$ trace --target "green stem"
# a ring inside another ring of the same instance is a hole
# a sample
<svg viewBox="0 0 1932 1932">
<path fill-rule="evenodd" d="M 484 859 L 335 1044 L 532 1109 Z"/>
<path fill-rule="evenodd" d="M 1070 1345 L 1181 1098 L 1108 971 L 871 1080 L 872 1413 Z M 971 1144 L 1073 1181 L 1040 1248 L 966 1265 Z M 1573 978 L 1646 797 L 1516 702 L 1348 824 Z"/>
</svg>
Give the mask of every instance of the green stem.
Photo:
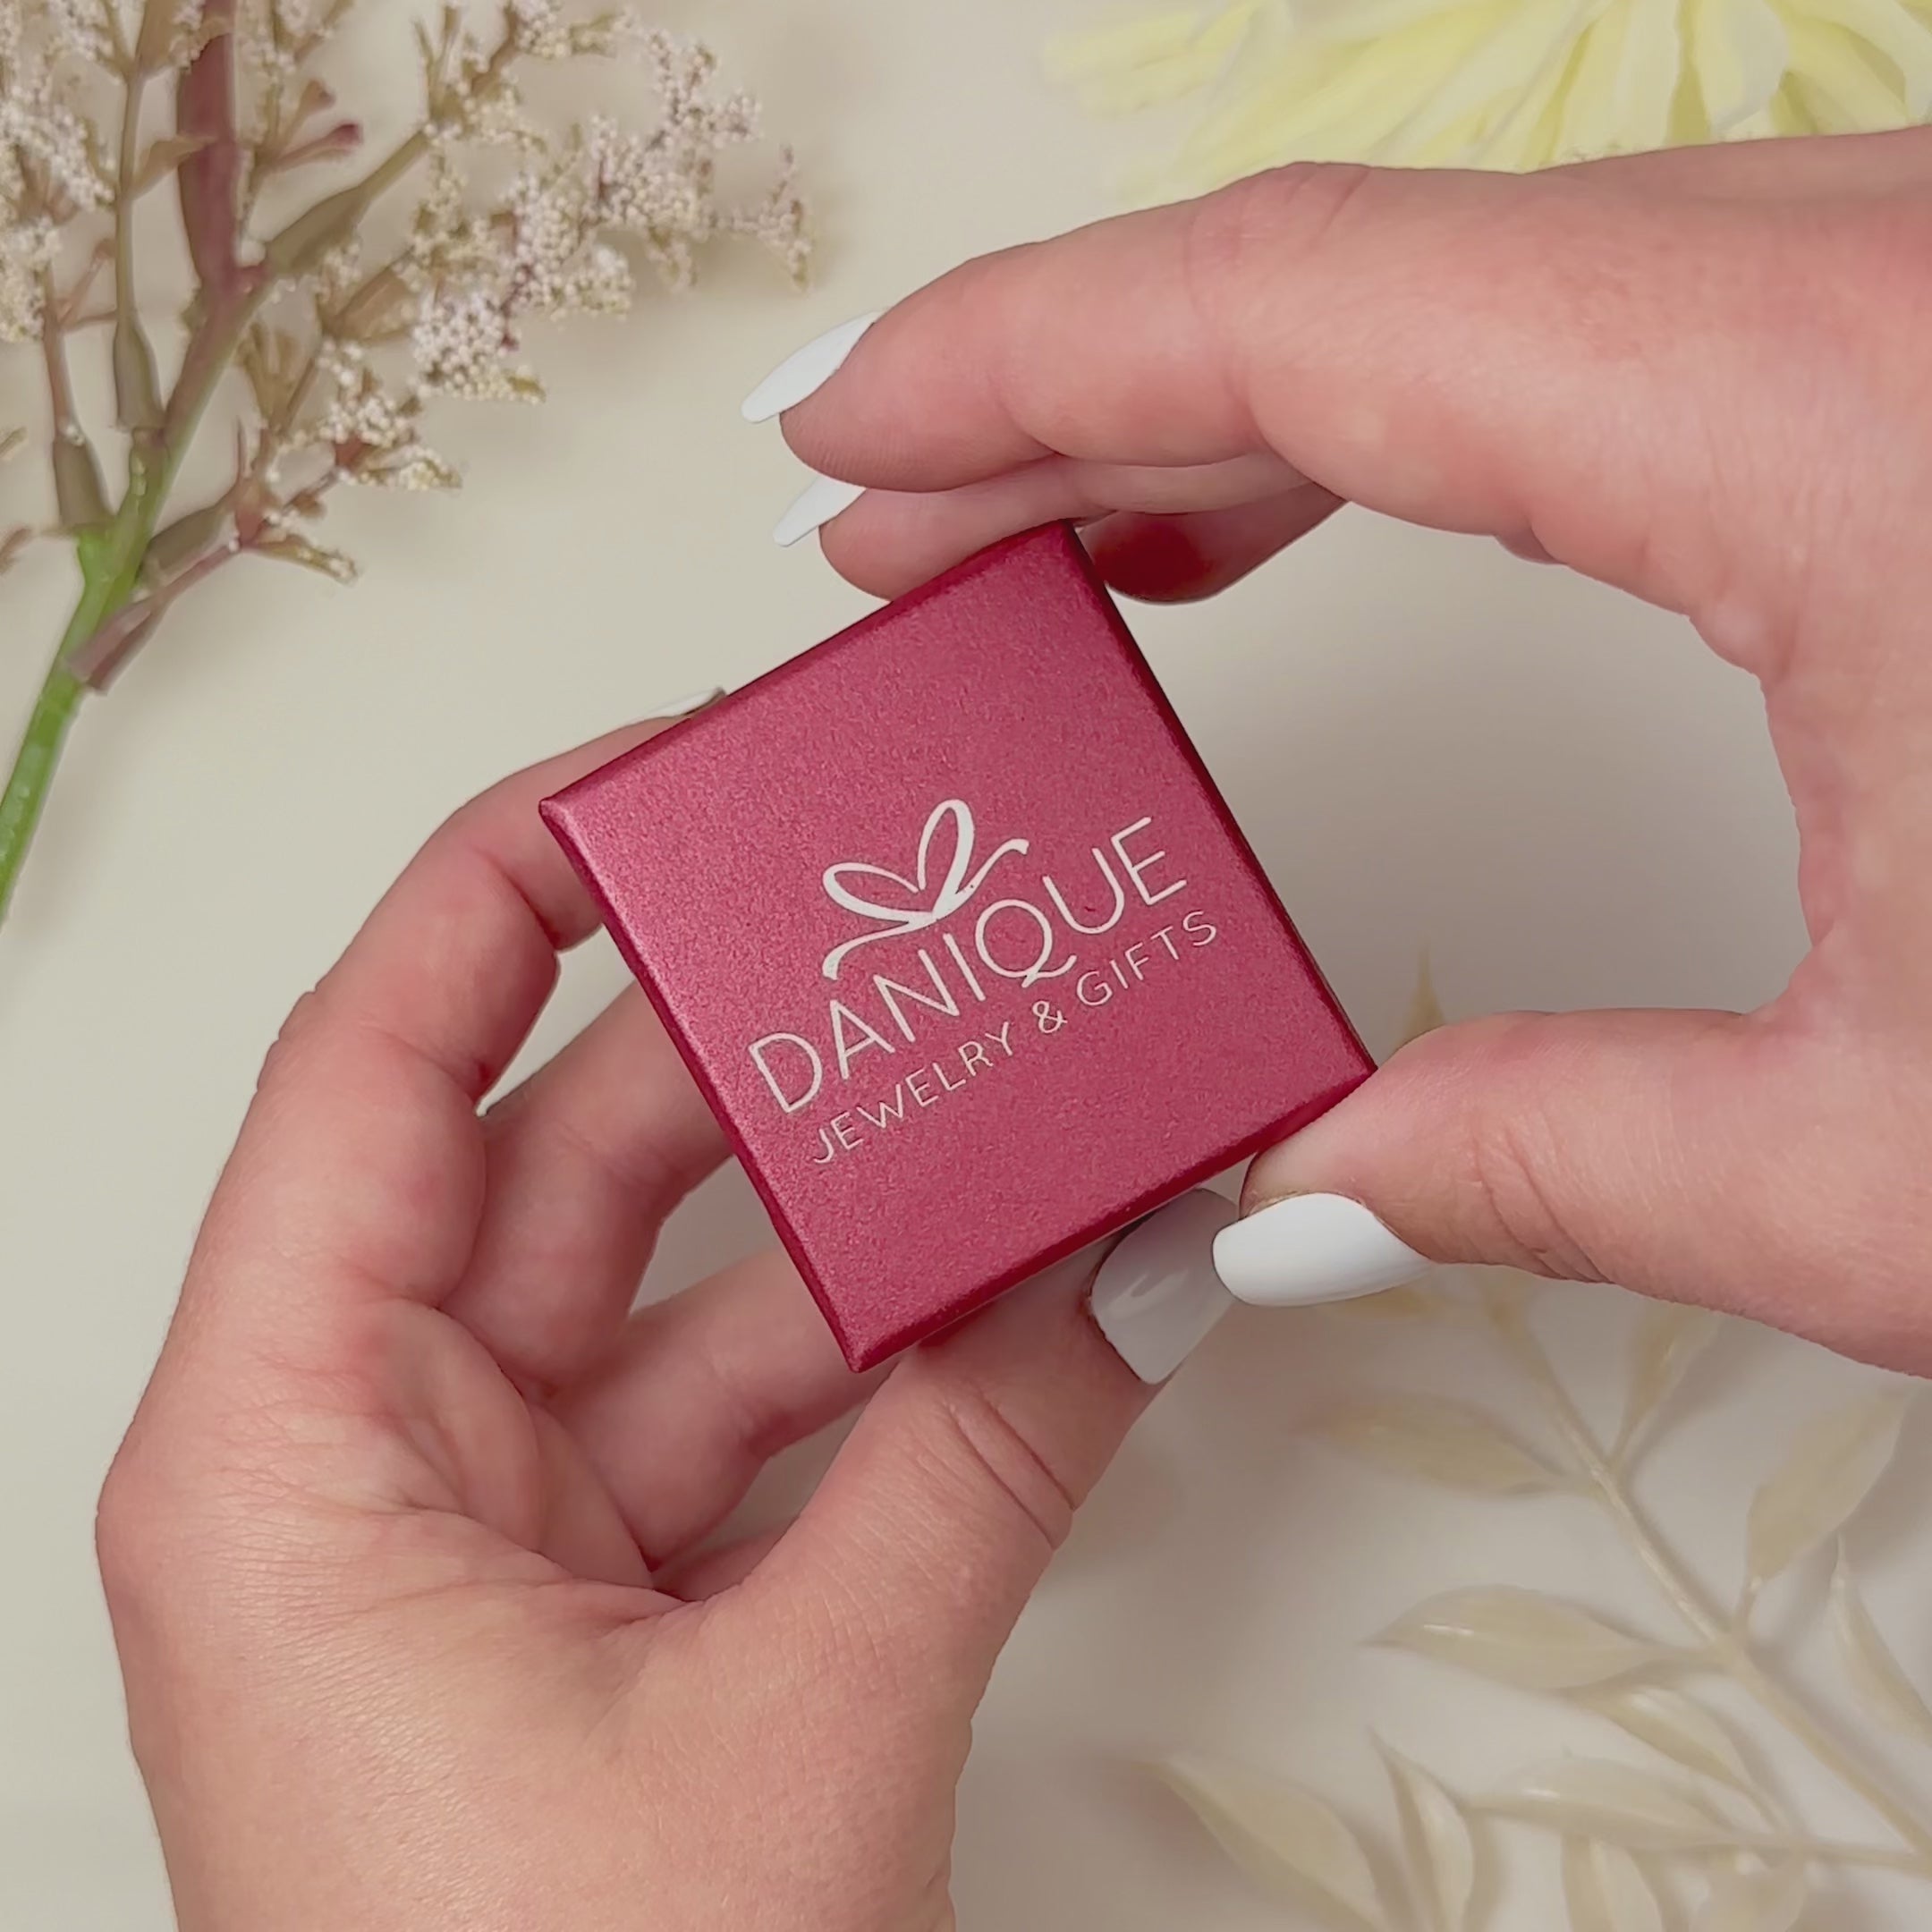
<svg viewBox="0 0 1932 1932">
<path fill-rule="evenodd" d="M 137 436 L 131 449 L 128 488 L 110 524 L 82 535 L 77 544 L 83 576 L 82 591 L 47 674 L 0 800 L 0 926 L 4 923 L 75 716 L 88 687 L 69 670 L 72 654 L 133 597 L 148 545 L 201 418 L 249 326 L 305 240 L 329 243 L 422 156 L 428 139 L 420 131 L 404 140 L 362 180 L 293 221 L 268 244 L 266 261 L 211 298 L 210 309 L 191 337 L 157 441 Z"/>
<path fill-rule="evenodd" d="M 85 687 L 63 668 L 62 653 L 56 653 L 32 710 L 4 794 L 0 794 L 0 920 L 4 919 L 17 877 L 37 826 L 66 737 Z"/>
<path fill-rule="evenodd" d="M 131 439 L 128 487 L 110 523 L 82 531 L 77 541 L 84 587 L 46 676 L 0 801 L 0 925 L 4 921 L 74 717 L 88 687 L 72 670 L 74 653 L 135 594 L 148 546 L 184 458 L 219 382 L 264 302 L 280 282 L 305 272 L 356 227 L 373 203 L 423 158 L 430 143 L 427 127 L 414 130 L 361 178 L 295 216 L 265 244 L 260 263 L 243 268 L 234 256 L 241 219 L 237 199 L 230 38 L 220 33 L 185 73 L 177 100 L 177 125 L 213 136 L 210 145 L 182 165 L 183 216 L 206 304 L 156 432 L 140 428 Z M 116 258 L 123 273 L 115 306 L 123 327 L 137 326 L 127 267 L 130 231 L 125 208 L 117 212 Z M 139 89 L 131 85 L 123 127 L 122 173 L 128 174 L 138 143 Z M 476 85 L 493 86 L 516 56 L 515 36 L 507 30 Z M 210 13 L 233 21 L 234 0 L 208 0 Z M 49 369 L 58 415 L 65 370 Z"/>
<path fill-rule="evenodd" d="M 135 547 L 137 523 L 128 516 L 127 504 L 98 547 L 82 542 L 83 589 L 47 672 L 0 801 L 0 923 L 4 921 L 17 880 L 37 828 L 71 727 L 87 687 L 67 669 L 68 655 L 131 596 L 157 502 Z M 136 490 L 130 488 L 128 504 L 136 503 Z M 131 565 L 121 561 L 131 554 Z"/>
</svg>

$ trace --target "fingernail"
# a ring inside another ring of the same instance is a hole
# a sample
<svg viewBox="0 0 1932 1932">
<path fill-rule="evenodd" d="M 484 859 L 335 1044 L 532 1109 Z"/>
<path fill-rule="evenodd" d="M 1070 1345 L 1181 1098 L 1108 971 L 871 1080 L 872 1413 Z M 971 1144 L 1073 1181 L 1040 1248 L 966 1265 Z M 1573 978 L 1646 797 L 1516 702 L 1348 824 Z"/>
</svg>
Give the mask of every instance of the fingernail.
<svg viewBox="0 0 1932 1932">
<path fill-rule="evenodd" d="M 678 697 L 656 707 L 645 714 L 648 719 L 668 722 L 678 721 L 709 707 L 725 695 L 724 687 L 714 687 Z"/>
<path fill-rule="evenodd" d="M 1293 1306 L 1352 1299 L 1410 1282 L 1432 1266 L 1427 1258 L 1402 1242 L 1364 1205 L 1343 1196 L 1319 1193 L 1286 1197 L 1254 1212 L 1222 1230 L 1214 1242 L 1214 1262 L 1221 1280 L 1234 1298 L 1257 1305 Z"/>
<path fill-rule="evenodd" d="M 750 393 L 741 403 L 741 412 L 747 422 L 765 422 L 803 402 L 831 378 L 883 311 L 872 311 L 836 326 L 814 339 L 783 361 Z"/>
<path fill-rule="evenodd" d="M 1099 1330 L 1136 1376 L 1147 1383 L 1161 1382 L 1171 1375 L 1234 1303 L 1214 1267 L 1215 1236 L 1234 1218 L 1237 1209 L 1222 1196 L 1199 1189 L 1179 1198 L 1134 1226 L 1110 1251 L 1096 1276 L 1089 1302 Z"/>
<path fill-rule="evenodd" d="M 790 505 L 773 530 L 773 539 L 779 547 L 790 547 L 838 516 L 865 493 L 862 486 L 820 475 Z"/>
</svg>

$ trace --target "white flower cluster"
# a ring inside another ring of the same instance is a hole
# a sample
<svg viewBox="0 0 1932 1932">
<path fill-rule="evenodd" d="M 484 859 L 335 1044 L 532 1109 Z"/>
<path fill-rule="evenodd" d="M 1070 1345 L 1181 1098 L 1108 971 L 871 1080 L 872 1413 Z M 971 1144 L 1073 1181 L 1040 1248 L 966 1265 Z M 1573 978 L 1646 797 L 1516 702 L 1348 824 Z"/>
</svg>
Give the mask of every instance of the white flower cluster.
<svg viewBox="0 0 1932 1932">
<path fill-rule="evenodd" d="M 643 36 L 643 53 L 652 70 L 662 107 L 664 141 L 688 157 L 754 139 L 758 130 L 758 110 L 755 99 L 740 90 L 717 102 L 709 99 L 709 86 L 716 74 L 716 58 L 708 47 L 655 30 Z"/>
<path fill-rule="evenodd" d="M 663 124 L 643 145 L 641 156 L 623 155 L 614 191 L 631 191 L 641 210 L 657 204 L 669 216 L 632 227 L 660 271 L 677 287 L 690 283 L 695 245 L 725 233 L 755 238 L 779 258 L 794 281 L 802 280 L 811 250 L 803 206 L 795 191 L 790 150 L 781 150 L 779 176 L 764 198 L 748 207 L 720 204 L 715 191 L 715 157 L 719 149 L 750 141 L 758 135 L 759 118 L 757 102 L 741 92 L 713 102 L 708 92 L 716 63 L 708 49 L 656 30 L 643 39 L 662 104 Z M 683 183 L 696 191 L 687 199 Z"/>
<path fill-rule="evenodd" d="M 118 15 L 110 16 L 110 0 L 47 0 L 44 10 L 52 42 L 77 57 L 106 67 L 116 58 L 116 47 L 127 44 Z"/>
<path fill-rule="evenodd" d="M 64 34 L 64 14 L 35 5 L 32 0 L 0 0 L 0 211 L 10 217 L 36 203 L 55 216 L 105 207 L 111 199 L 112 185 L 99 162 L 94 129 L 76 106 L 74 79 L 69 67 L 78 50 Z"/>
<path fill-rule="evenodd" d="M 64 53 L 104 68 L 115 68 L 140 42 L 147 13 L 144 0 L 41 0 L 51 44 Z M 171 65 L 186 62 L 203 43 L 202 0 L 174 0 L 171 20 L 160 23 L 162 56 Z"/>
<path fill-rule="evenodd" d="M 328 386 L 328 401 L 318 419 L 296 440 L 301 445 L 325 445 L 332 454 L 334 480 L 415 491 L 454 489 L 461 480 L 453 466 L 420 440 L 420 417 L 427 391 L 416 385 L 399 396 L 385 386 L 358 345 L 325 341 L 318 353 L 318 374 Z"/>
<path fill-rule="evenodd" d="M 641 36 L 641 26 L 628 10 L 615 10 L 584 20 L 572 20 L 564 0 L 510 0 L 509 13 L 517 51 L 535 59 L 555 61 L 580 56 L 608 57 Z"/>
<path fill-rule="evenodd" d="M 482 288 L 457 293 L 433 293 L 426 302 L 410 337 L 418 394 L 422 396 L 445 396 L 471 401 L 535 401 L 541 394 L 533 371 L 511 366 L 505 359 L 520 346 L 514 326 L 503 297 Z"/>
<path fill-rule="evenodd" d="M 579 175 L 567 165 L 553 164 L 541 173 L 523 173 L 510 186 L 493 216 L 480 225 L 496 251 L 492 279 L 499 292 L 506 318 L 534 314 L 552 317 L 624 311 L 632 290 L 628 267 L 616 251 L 602 242 Z"/>
<path fill-rule="evenodd" d="M 296 49 L 301 43 L 291 30 L 291 8 L 281 0 L 240 0 L 233 25 L 236 47 L 246 70 L 264 95 L 279 95 L 295 80 L 301 63 Z"/>
<path fill-rule="evenodd" d="M 21 222 L 0 213 L 8 225 L 0 229 L 0 344 L 32 339 L 40 327 L 44 272 L 51 266 L 58 250 L 58 233 L 54 224 L 45 217 Z"/>
<path fill-rule="evenodd" d="M 507 0 L 502 42 L 487 46 L 458 15 L 422 41 L 429 150 L 402 250 L 373 267 L 354 242 L 335 250 L 301 284 L 319 331 L 311 404 L 281 438 L 284 454 L 308 449 L 329 455 L 329 481 L 409 489 L 453 488 L 455 469 L 422 440 L 428 405 L 438 401 L 538 401 L 542 386 L 521 356 L 529 322 L 625 311 L 635 292 L 629 246 L 678 286 L 691 281 L 699 244 L 726 234 L 753 235 L 773 250 L 798 276 L 809 247 L 786 156 L 775 187 L 762 200 L 743 207 L 720 202 L 714 176 L 717 150 L 755 138 L 758 108 L 747 96 L 711 97 L 716 64 L 708 50 L 662 33 L 644 33 L 626 13 L 573 18 L 567 0 Z M 611 53 L 633 47 L 651 69 L 663 109 L 657 128 L 640 134 L 601 117 L 561 137 L 538 131 L 515 87 L 515 62 Z M 495 199 L 478 201 L 465 169 L 470 149 L 504 141 L 523 149 L 523 165 Z M 284 30 L 296 0 L 255 0 Z"/>
<path fill-rule="evenodd" d="M 74 64 L 86 44 L 67 8 L 35 5 L 32 0 L 0 0 L 0 343 L 31 337 L 40 326 L 45 275 L 58 253 L 61 224 L 74 215 L 107 206 L 112 188 L 99 160 L 95 131 L 77 106 Z"/>
<path fill-rule="evenodd" d="M 688 284 L 694 269 L 693 245 L 716 233 L 719 225 L 708 151 L 696 164 L 668 140 L 663 129 L 645 137 L 600 118 L 591 123 L 585 148 L 587 216 L 606 226 L 638 236 L 657 267 L 676 287 Z"/>
<path fill-rule="evenodd" d="M 410 414 L 384 387 L 360 352 L 352 345 L 326 343 L 318 355 L 319 374 L 331 384 L 334 394 L 314 430 L 315 440 L 342 448 L 354 446 L 376 452 L 392 452 L 413 439 L 416 428 Z"/>
</svg>

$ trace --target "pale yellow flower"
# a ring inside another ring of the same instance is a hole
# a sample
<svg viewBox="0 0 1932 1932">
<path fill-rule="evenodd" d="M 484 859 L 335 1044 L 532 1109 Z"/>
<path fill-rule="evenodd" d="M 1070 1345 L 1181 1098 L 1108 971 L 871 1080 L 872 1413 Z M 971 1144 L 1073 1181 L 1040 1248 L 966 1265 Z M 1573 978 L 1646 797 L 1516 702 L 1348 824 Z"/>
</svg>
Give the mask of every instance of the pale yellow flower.
<svg viewBox="0 0 1932 1932">
<path fill-rule="evenodd" d="M 1151 196 L 1203 189 L 1295 159 L 1360 159 L 1391 165 L 1527 169 L 1598 155 L 1719 140 L 1893 128 L 1921 121 L 1932 107 L 1932 0 L 1224 0 L 1060 38 L 1048 49 L 1048 64 L 1097 114 L 1119 114 L 1202 95 L 1207 108 L 1171 159 L 1138 184 Z"/>
</svg>

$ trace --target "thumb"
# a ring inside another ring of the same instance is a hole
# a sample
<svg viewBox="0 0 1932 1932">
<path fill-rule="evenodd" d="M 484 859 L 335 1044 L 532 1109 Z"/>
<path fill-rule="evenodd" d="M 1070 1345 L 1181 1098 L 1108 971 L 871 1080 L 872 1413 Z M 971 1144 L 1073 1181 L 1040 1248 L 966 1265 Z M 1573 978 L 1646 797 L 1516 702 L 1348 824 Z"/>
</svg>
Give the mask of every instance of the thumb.
<svg viewBox="0 0 1932 1932">
<path fill-rule="evenodd" d="M 765 1581 L 782 1590 L 830 1650 L 835 1672 L 863 1671 L 868 1700 L 885 1700 L 944 1750 L 956 1739 L 979 1699 L 1000 1649 L 1082 1502 L 1153 1393 L 1108 1343 L 1087 1302 L 1097 1275 L 1091 1250 L 1056 1266 L 938 1341 L 908 1353 L 866 1409 L 808 1505 L 766 1565 Z M 1197 1240 L 1200 1275 L 1211 1283 L 1208 1241 L 1227 1215 L 1224 1208 Z M 1190 1212 L 1177 1203 L 1153 1220 Z"/>
<path fill-rule="evenodd" d="M 1245 1301 L 1285 1305 L 1345 1298 L 1415 1277 L 1431 1262 L 1503 1264 L 1555 1278 L 1614 1282 L 1653 1294 L 1779 1318 L 1771 1284 L 1790 1270 L 1794 1218 L 1817 1194 L 1796 1167 L 1799 1148 L 1775 1145 L 1776 1122 L 1792 1114 L 1791 1074 L 1777 1031 L 1764 1020 L 1714 1012 L 1602 1012 L 1567 1015 L 1515 1014 L 1442 1028 L 1411 1042 L 1360 1089 L 1309 1128 L 1256 1158 L 1243 1191 L 1244 1217 L 1218 1237 L 1215 1264 L 1232 1292 Z"/>
</svg>

